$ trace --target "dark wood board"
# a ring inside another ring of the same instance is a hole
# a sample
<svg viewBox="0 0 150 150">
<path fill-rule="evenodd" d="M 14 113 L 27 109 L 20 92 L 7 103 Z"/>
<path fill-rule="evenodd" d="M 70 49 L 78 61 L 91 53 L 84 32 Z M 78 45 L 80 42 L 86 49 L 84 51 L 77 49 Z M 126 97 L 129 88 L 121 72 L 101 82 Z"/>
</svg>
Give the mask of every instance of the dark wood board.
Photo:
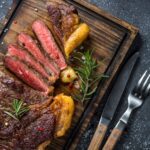
<svg viewBox="0 0 150 150">
<path fill-rule="evenodd" d="M 132 25 L 129 24 L 124 21 L 119 19 L 92 5 L 84 0 L 65 0 L 66 2 L 71 4 L 75 6 L 78 10 L 81 19 L 89 25 L 91 29 L 90 35 L 88 39 L 85 44 L 88 49 L 95 49 L 94 56 L 101 64 L 98 70 L 99 73 L 106 73 L 110 75 L 110 78 L 106 81 L 100 84 L 96 95 L 92 98 L 88 104 L 82 105 L 81 103 L 75 102 L 76 106 L 75 114 L 74 115 L 71 128 L 66 136 L 59 139 L 53 140 L 50 146 L 50 149 L 58 149 L 56 150 L 62 149 L 66 146 L 65 148 L 75 149 L 80 138 L 83 133 L 86 129 L 94 113 L 101 102 L 102 99 L 109 87 L 125 59 L 134 40 L 138 32 L 138 29 Z M 1 40 L 5 43 L 2 45 L 0 45 L 1 52 L 6 52 L 6 48 L 8 43 L 12 43 L 16 42 L 16 35 L 22 31 L 25 31 L 29 33 L 32 33 L 31 29 L 31 25 L 34 20 L 39 18 L 43 20 L 50 28 L 49 21 L 49 17 L 47 13 L 46 6 L 46 0 L 23 0 L 17 10 L 13 17 L 9 23 L 9 29 L 7 33 L 3 34 Z M 39 11 L 34 11 L 36 7 Z M 75 131 L 79 133 L 75 134 L 74 130 Z M 78 129 L 77 131 L 74 128 Z"/>
</svg>

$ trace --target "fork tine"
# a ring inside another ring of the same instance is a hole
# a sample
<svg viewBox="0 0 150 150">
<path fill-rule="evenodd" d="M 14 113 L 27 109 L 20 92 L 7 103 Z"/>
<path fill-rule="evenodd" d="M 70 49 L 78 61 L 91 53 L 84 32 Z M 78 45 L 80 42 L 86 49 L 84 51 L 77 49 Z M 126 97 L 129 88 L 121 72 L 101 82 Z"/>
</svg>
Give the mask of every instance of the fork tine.
<svg viewBox="0 0 150 150">
<path fill-rule="evenodd" d="M 140 90 L 141 93 L 143 93 L 143 91 L 147 88 L 147 84 L 149 80 L 150 76 L 150 73 L 145 80 L 145 81 L 142 86 Z"/>
<path fill-rule="evenodd" d="M 145 92 L 144 97 L 148 96 L 150 92 L 150 82 L 145 90 Z"/>
<path fill-rule="evenodd" d="M 141 85 L 142 82 L 147 73 L 147 69 L 143 74 L 141 78 L 140 78 L 138 82 L 138 86 Z"/>
<path fill-rule="evenodd" d="M 143 86 L 142 85 L 142 84 L 145 77 L 147 73 L 147 70 L 146 70 L 141 77 L 138 82 L 136 86 L 135 87 L 134 91 L 140 90 L 138 89 Z"/>
</svg>

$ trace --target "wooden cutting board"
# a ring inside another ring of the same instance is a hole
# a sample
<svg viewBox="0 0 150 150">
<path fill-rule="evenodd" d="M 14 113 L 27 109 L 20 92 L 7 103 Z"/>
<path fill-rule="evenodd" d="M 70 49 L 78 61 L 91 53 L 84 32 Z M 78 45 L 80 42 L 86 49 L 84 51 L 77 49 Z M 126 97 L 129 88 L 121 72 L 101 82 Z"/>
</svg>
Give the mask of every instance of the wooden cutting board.
<svg viewBox="0 0 150 150">
<path fill-rule="evenodd" d="M 73 119 L 71 128 L 64 138 L 57 139 L 53 140 L 51 144 L 48 149 L 66 149 L 70 147 L 70 149 L 75 149 L 81 136 L 86 129 L 100 103 L 101 103 L 104 96 L 108 91 L 113 80 L 117 72 L 118 72 L 126 58 L 129 53 L 129 49 L 133 43 L 135 39 L 138 32 L 138 29 L 132 25 L 111 15 L 100 9 L 92 5 L 84 0 L 64 0 L 68 3 L 74 5 L 77 9 L 82 20 L 90 26 L 91 30 L 90 35 L 88 39 L 85 44 L 88 49 L 94 49 L 94 56 L 101 64 L 98 70 L 100 74 L 101 73 L 105 73 L 110 75 L 110 78 L 106 81 L 100 83 L 97 92 L 89 102 L 84 105 L 78 102 L 75 102 L 76 106 L 75 113 Z M 12 43 L 16 42 L 16 37 L 19 32 L 25 31 L 31 34 L 31 26 L 32 22 L 36 19 L 42 19 L 49 27 L 49 17 L 47 13 L 46 6 L 46 2 L 51 0 L 22 0 L 17 10 L 13 15 L 13 18 L 9 22 L 8 31 L 1 36 L 1 40 L 5 43 L 0 45 L 1 52 L 5 54 L 8 43 Z M 68 95 L 70 91 L 69 90 Z"/>
</svg>

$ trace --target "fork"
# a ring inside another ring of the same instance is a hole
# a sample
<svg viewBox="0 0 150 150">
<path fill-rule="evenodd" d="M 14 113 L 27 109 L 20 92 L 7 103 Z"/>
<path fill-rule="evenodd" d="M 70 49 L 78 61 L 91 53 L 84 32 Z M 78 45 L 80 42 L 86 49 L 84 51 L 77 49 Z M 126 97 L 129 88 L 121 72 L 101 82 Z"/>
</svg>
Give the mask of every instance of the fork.
<svg viewBox="0 0 150 150">
<path fill-rule="evenodd" d="M 140 107 L 143 103 L 143 102 L 149 94 L 150 90 L 150 83 L 149 78 L 150 80 L 150 74 L 148 74 L 148 71 L 145 71 L 142 76 L 139 80 L 137 84 L 129 95 L 128 98 L 128 107 L 127 109 L 122 116 L 115 127 L 112 131 L 107 141 L 102 150 L 113 150 L 116 144 L 125 128 L 127 124 L 131 114 L 133 110 Z"/>
</svg>

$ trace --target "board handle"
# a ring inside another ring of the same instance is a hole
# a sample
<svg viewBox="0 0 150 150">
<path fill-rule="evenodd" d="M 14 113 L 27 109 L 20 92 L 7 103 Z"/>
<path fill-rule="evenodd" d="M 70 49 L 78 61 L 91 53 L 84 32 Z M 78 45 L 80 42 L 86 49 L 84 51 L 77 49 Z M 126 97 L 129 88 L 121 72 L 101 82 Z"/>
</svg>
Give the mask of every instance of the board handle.
<svg viewBox="0 0 150 150">
<path fill-rule="evenodd" d="M 122 135 L 123 132 L 124 131 L 116 128 L 114 128 L 109 137 L 107 141 L 102 150 L 113 150 L 114 149 L 116 144 L 120 138 L 121 134 Z"/>
<path fill-rule="evenodd" d="M 103 124 L 98 124 L 98 125 L 95 132 L 90 144 L 88 148 L 88 150 L 98 150 L 101 145 L 107 130 L 108 126 Z"/>
</svg>

